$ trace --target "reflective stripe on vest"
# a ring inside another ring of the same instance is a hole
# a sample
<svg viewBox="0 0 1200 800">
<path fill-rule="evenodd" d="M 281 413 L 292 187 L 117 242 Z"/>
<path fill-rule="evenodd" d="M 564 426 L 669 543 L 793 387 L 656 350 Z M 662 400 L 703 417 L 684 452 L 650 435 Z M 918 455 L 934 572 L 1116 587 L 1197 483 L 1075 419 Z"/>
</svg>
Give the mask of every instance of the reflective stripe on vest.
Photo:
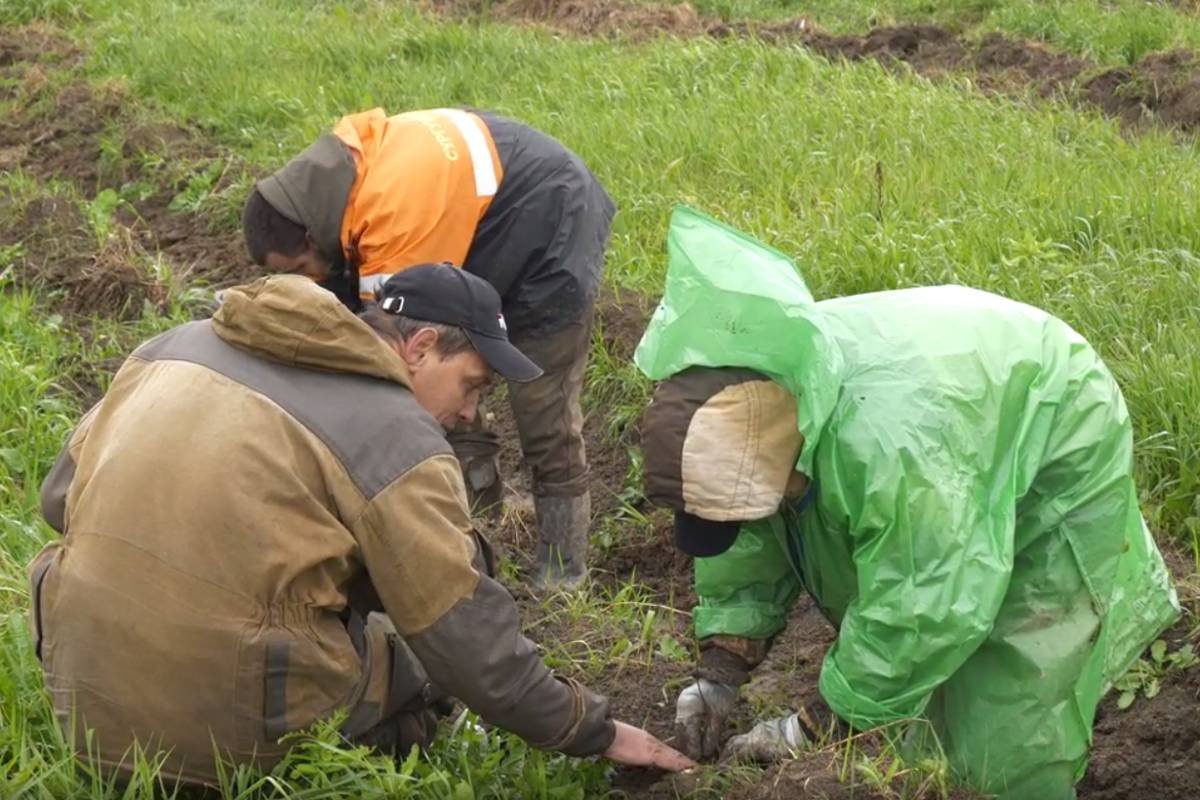
<svg viewBox="0 0 1200 800">
<path fill-rule="evenodd" d="M 476 193 L 478 197 L 493 197 L 498 189 L 498 180 L 487 141 L 477 122 L 477 118 L 458 109 L 438 109 L 439 113 L 447 115 L 466 142 L 474 174 Z"/>
</svg>

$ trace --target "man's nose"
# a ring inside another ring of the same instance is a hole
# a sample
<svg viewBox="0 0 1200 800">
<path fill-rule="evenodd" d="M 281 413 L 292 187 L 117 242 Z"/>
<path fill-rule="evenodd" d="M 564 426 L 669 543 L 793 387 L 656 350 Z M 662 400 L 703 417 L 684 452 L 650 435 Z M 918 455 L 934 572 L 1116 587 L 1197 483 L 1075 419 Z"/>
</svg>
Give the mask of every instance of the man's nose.
<svg viewBox="0 0 1200 800">
<path fill-rule="evenodd" d="M 460 418 L 467 423 L 473 422 L 477 414 L 479 402 L 478 399 L 473 399 L 463 406 L 459 413 Z"/>
</svg>

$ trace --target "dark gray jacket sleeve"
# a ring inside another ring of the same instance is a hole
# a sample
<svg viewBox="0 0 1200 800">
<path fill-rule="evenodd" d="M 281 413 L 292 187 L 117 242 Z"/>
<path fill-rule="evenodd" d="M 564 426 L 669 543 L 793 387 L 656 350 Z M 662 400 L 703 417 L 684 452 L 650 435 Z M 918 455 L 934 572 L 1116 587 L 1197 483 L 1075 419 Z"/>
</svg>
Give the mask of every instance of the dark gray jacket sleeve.
<svg viewBox="0 0 1200 800">
<path fill-rule="evenodd" d="M 407 641 L 440 686 L 458 698 L 488 722 L 514 732 L 534 746 L 580 756 L 604 753 L 616 734 L 609 716 L 608 700 L 574 681 L 555 676 L 543 663 L 533 644 L 520 633 L 517 605 L 505 589 L 492 579 L 482 575 L 474 595 L 460 602 L 430 628 Z M 471 640 L 469 646 L 463 647 L 463 638 Z"/>
<path fill-rule="evenodd" d="M 408 471 L 372 499 L 365 513 L 353 525 L 370 578 L 386 611 L 430 677 L 445 692 L 457 698 L 490 723 L 511 731 L 537 747 L 578 755 L 590 755 L 606 751 L 615 734 L 606 699 L 569 680 L 556 677 L 543 662 L 533 644 L 521 634 L 517 603 L 500 584 L 488 577 L 481 548 L 474 537 L 460 466 L 451 452 L 430 457 Z"/>
</svg>

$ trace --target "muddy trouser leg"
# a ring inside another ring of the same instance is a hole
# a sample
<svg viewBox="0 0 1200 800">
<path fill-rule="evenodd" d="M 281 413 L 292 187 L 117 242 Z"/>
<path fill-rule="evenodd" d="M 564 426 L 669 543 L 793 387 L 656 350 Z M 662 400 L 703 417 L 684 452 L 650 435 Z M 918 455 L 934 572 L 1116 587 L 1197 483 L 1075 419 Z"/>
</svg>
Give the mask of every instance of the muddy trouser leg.
<svg viewBox="0 0 1200 800">
<path fill-rule="evenodd" d="M 436 733 L 438 718 L 450 712 L 453 703 L 429 679 L 423 668 L 385 614 L 372 612 L 365 620 L 357 614 L 352 614 L 347 626 L 354 644 L 363 659 L 365 684 L 359 701 L 355 704 L 341 730 L 351 743 L 369 746 L 399 758 L 405 757 L 414 746 L 423 749 L 431 744 Z"/>
<path fill-rule="evenodd" d="M 487 428 L 481 411 L 471 423 L 461 423 L 446 435 L 460 463 L 472 512 L 479 514 L 498 510 L 503 497 L 503 485 L 499 469 L 499 441 L 495 433 Z"/>
<path fill-rule="evenodd" d="M 509 384 L 509 397 L 525 460 L 530 467 L 539 534 L 534 581 L 535 586 L 570 586 L 579 583 L 585 575 L 590 516 L 589 473 L 583 436 L 582 393 L 589 352 L 592 317 L 591 310 L 584 318 L 559 331 L 540 337 L 514 337 L 514 344 L 545 371 L 542 377 L 528 384 Z"/>
</svg>

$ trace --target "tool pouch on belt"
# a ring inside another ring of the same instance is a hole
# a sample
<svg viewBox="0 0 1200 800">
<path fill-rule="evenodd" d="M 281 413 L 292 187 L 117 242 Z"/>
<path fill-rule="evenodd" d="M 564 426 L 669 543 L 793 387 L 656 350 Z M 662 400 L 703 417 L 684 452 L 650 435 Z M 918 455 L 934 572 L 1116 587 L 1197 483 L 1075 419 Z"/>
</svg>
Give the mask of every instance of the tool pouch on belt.
<svg viewBox="0 0 1200 800">
<path fill-rule="evenodd" d="M 394 633 L 389 633 L 386 638 L 392 650 L 392 667 L 390 701 L 387 705 L 384 717 L 400 712 L 412 712 L 434 707 L 440 700 L 445 699 L 445 693 L 431 682 L 425 669 L 402 637 Z"/>
<path fill-rule="evenodd" d="M 415 714 L 430 710 L 445 714 L 452 710 L 452 701 L 431 682 L 423 666 L 384 614 L 371 614 L 365 619 L 356 613 L 351 613 L 346 623 L 349 635 L 363 662 L 364 682 L 360 695 L 342 729 L 347 738 L 356 740 L 400 715 Z"/>
</svg>

